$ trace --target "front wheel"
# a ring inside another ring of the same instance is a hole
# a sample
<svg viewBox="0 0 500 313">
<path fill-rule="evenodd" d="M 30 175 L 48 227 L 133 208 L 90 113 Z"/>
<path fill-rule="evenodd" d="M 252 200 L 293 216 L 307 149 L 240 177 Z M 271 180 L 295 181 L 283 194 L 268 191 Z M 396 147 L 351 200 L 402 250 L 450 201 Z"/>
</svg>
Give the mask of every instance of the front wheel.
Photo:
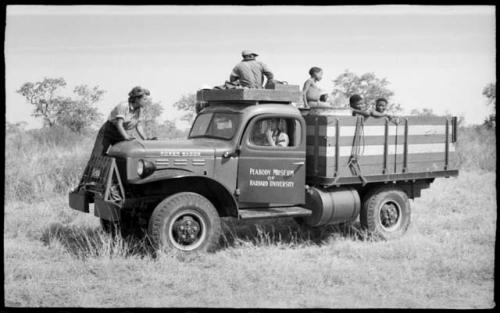
<svg viewBox="0 0 500 313">
<path fill-rule="evenodd" d="M 411 218 L 411 212 L 410 203 L 407 194 L 403 191 L 397 188 L 391 187 L 382 187 L 368 193 L 365 197 L 360 214 L 360 219 L 361 227 L 371 233 L 379 236 L 385 239 L 392 239 L 401 237 L 407 230 L 409 226 Z"/>
<path fill-rule="evenodd" d="M 162 250 L 175 249 L 186 252 L 201 251 L 211 251 L 215 249 L 218 243 L 221 232 L 221 225 L 220 218 L 215 208 L 209 200 L 198 194 L 190 192 L 183 192 L 172 195 L 161 202 L 154 210 L 149 221 L 148 232 L 155 248 Z"/>
</svg>

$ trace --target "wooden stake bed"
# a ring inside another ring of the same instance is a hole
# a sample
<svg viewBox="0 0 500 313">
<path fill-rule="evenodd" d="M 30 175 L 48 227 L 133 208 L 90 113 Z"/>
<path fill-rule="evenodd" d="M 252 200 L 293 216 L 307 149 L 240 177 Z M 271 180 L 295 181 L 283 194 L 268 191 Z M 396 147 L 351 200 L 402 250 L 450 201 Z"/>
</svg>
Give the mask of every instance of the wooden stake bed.
<svg viewBox="0 0 500 313">
<path fill-rule="evenodd" d="M 273 89 L 226 89 L 222 90 L 210 89 L 205 89 L 197 91 L 197 101 L 209 102 L 212 101 L 241 101 L 264 102 L 274 102 L 283 103 L 300 102 L 302 93 L 297 85 L 295 89 L 291 86 L 285 90 Z"/>
<path fill-rule="evenodd" d="M 309 115 L 305 116 L 307 127 L 306 165 L 306 183 L 310 184 L 335 185 L 353 184 L 359 182 L 364 184 L 372 182 L 421 179 L 445 176 L 456 176 L 458 172 L 458 157 L 455 151 L 456 133 L 456 118 L 440 117 L 399 116 L 399 123 L 392 122 L 385 118 L 369 118 L 365 120 L 361 117 L 325 115 Z"/>
</svg>

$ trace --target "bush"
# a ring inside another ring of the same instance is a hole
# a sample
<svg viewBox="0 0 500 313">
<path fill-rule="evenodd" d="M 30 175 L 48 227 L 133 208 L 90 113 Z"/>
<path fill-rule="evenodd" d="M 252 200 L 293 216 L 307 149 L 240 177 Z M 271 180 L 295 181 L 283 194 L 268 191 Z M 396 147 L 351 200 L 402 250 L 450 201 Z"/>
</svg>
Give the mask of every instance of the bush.
<svg viewBox="0 0 500 313">
<path fill-rule="evenodd" d="M 489 128 L 485 126 L 471 126 L 467 127 L 460 127 L 458 130 L 458 135 L 456 147 L 458 156 L 459 165 L 460 169 L 495 171 L 496 169 L 496 139 L 495 128 Z"/>
</svg>

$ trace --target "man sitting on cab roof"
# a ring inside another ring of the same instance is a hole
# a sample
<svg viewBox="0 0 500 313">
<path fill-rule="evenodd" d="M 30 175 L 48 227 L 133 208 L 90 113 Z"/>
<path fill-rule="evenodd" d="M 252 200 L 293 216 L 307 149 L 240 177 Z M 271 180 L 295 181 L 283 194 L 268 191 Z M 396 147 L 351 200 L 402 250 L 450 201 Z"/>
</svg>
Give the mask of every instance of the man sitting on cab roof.
<svg viewBox="0 0 500 313">
<path fill-rule="evenodd" d="M 263 63 L 254 58 L 259 55 L 249 50 L 243 50 L 242 53 L 243 60 L 234 67 L 230 75 L 229 81 L 234 82 L 238 80 L 241 86 L 249 88 L 257 88 L 262 89 L 263 87 L 264 77 L 265 75 L 268 81 L 273 80 L 273 74 L 269 68 Z"/>
</svg>

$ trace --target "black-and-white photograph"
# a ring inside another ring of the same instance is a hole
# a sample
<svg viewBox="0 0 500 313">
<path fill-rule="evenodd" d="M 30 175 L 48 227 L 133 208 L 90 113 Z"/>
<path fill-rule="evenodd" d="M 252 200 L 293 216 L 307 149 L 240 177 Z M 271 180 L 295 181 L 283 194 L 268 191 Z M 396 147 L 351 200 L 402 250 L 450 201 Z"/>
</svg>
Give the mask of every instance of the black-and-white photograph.
<svg viewBox="0 0 500 313">
<path fill-rule="evenodd" d="M 494 273 L 497 214 L 496 185 L 496 7 L 492 5 L 346 5 L 342 6 L 256 5 L 7 5 L 4 42 L 5 74 L 4 307 L 163 308 L 232 308 L 255 309 L 278 308 L 395 308 L 478 309 L 495 308 Z"/>
</svg>

